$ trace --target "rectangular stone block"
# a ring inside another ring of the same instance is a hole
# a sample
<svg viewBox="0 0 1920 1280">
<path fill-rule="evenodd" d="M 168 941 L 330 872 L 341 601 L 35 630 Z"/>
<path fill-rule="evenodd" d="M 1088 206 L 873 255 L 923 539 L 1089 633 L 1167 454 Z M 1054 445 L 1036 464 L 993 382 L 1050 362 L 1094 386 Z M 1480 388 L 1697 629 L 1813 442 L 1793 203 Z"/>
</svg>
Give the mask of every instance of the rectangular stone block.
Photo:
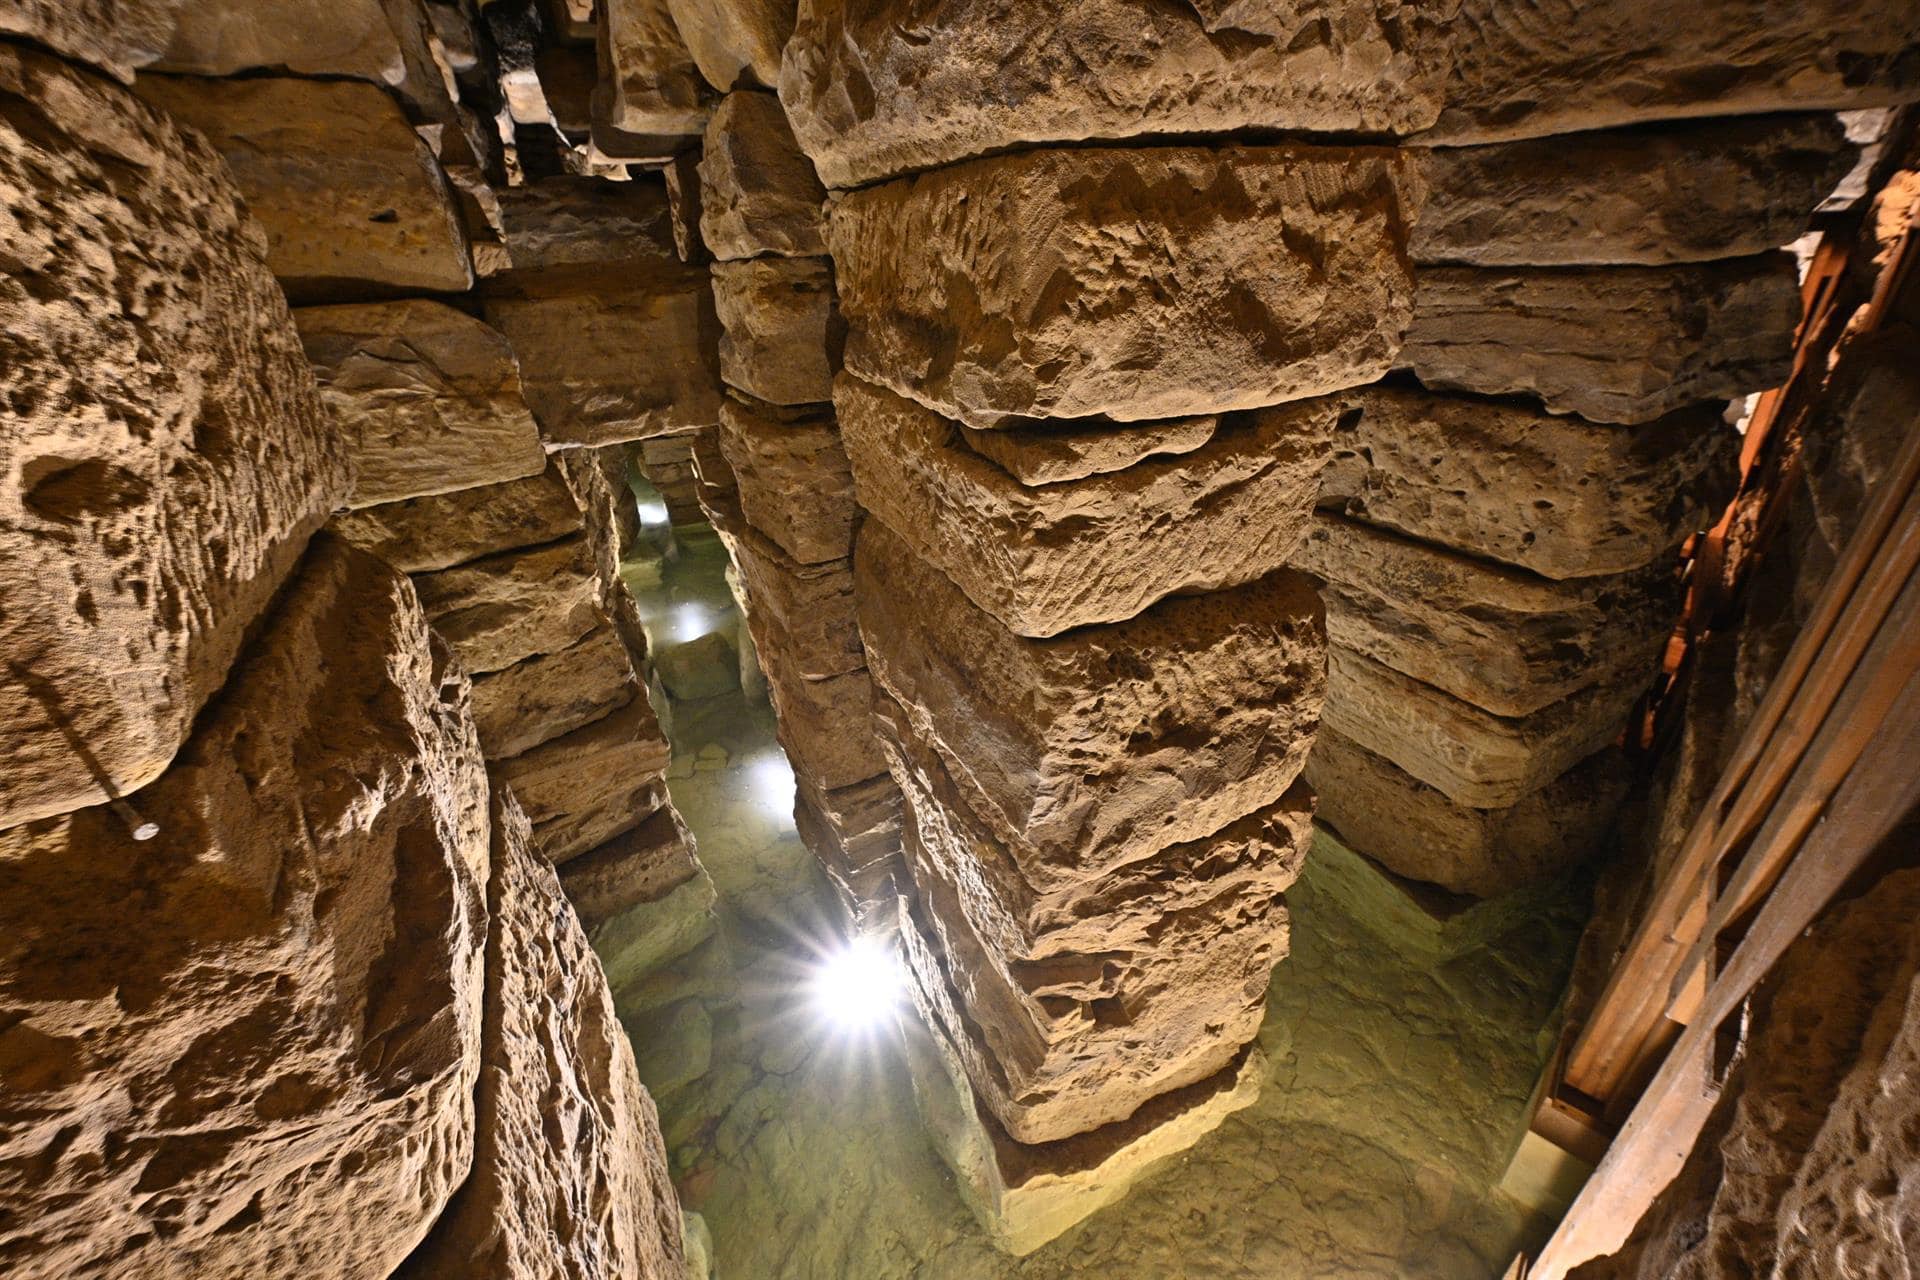
<svg viewBox="0 0 1920 1280">
<path fill-rule="evenodd" d="M 1856 155 L 1835 115 L 1824 113 L 1772 115 L 1591 132 L 1471 147 L 1423 149 L 1413 154 L 1428 197 L 1412 235 L 1410 250 L 1416 262 L 1488 266 L 1683 263 L 1764 253 L 1793 241 L 1805 231 L 1814 211 L 1849 171 Z"/>
<path fill-rule="evenodd" d="M 1124 996 L 1100 990 L 1098 962 L 1080 964 L 1077 985 L 1070 970 L 1040 987 L 1046 1006 L 1033 993 L 1007 986 L 978 954 L 964 921 L 946 914 L 956 909 L 941 887 L 920 877 L 916 883 L 917 901 L 902 929 L 916 1002 L 924 1001 L 931 1021 L 952 1033 L 961 1063 L 983 1105 L 1017 1143 L 1056 1142 L 1127 1119 L 1152 1099 L 1205 1079 L 1233 1060 L 1259 1031 L 1273 955 L 1285 951 L 1287 914 L 1283 903 L 1267 903 L 1259 914 L 1261 943 L 1248 954 L 1225 939 L 1218 945 L 1214 971 L 1225 989 L 1201 987 L 1178 996 L 1177 983 L 1207 976 L 1169 956 L 1167 984 L 1154 992 L 1182 1010 L 1159 1019 L 1141 991 Z M 1176 920 L 1167 922 L 1172 942 L 1182 949 L 1204 945 Z M 1131 1017 L 1144 1014 L 1137 1039 L 1129 1041 Z M 909 829 L 905 838 L 911 862 L 914 836 Z"/>
<path fill-rule="evenodd" d="M 1405 236 L 1420 204 L 1420 187 L 1407 158 L 1385 149 L 1290 146 L 1051 149 L 991 157 L 848 194 L 833 204 L 830 231 L 849 370 L 972 426 L 989 429 L 1009 417 L 1160 419 L 1259 407 L 1375 381 L 1393 362 L 1414 311 Z"/>
<path fill-rule="evenodd" d="M 662 805 L 637 826 L 596 848 L 568 860 L 560 872 L 560 884 L 584 924 L 592 926 L 638 906 L 662 899 L 700 873 L 693 837 L 671 804 Z"/>
<path fill-rule="evenodd" d="M 474 679 L 473 711 L 482 747 L 489 759 L 508 758 L 584 725 L 638 697 L 645 697 L 624 642 L 611 625 L 603 624 L 567 648 L 528 659 Z"/>
<path fill-rule="evenodd" d="M 520 360 L 525 394 L 549 447 L 599 445 L 692 429 L 716 422 L 719 405 L 718 327 L 704 270 L 688 269 L 676 274 L 642 272 L 629 276 L 605 267 L 574 267 L 495 279 L 485 302 L 486 318 L 508 338 Z"/>
<path fill-rule="evenodd" d="M 856 593 L 869 666 L 879 686 L 903 706 L 914 732 L 937 750 L 971 809 L 1020 859 L 1036 889 L 1076 883 L 1179 842 L 1207 836 L 1244 814 L 1277 801 L 1298 775 L 1318 723 L 1325 679 L 1324 614 L 1309 579 L 1287 570 L 1227 591 L 1168 599 L 1127 621 L 1036 641 L 1009 632 L 875 520 L 860 531 L 855 558 Z"/>
<path fill-rule="evenodd" d="M 1680 612 L 1685 590 L 1676 564 L 1656 564 L 1629 573 L 1557 583 L 1325 514 L 1294 558 L 1295 566 L 1322 579 L 1330 643 L 1362 654 L 1499 716 L 1524 717 L 1590 686 L 1653 676 Z"/>
<path fill-rule="evenodd" d="M 1345 393 L 1319 498 L 1324 508 L 1558 580 L 1627 572 L 1669 557 L 1691 533 L 1710 525 L 1732 495 L 1737 479 L 1738 435 L 1724 422 L 1720 404 L 1698 404 L 1632 427 L 1593 423 L 1509 401 L 1431 393 L 1417 386 L 1384 384 Z"/>
<path fill-rule="evenodd" d="M 714 302 L 723 331 L 719 346 L 720 373 L 728 386 L 761 400 L 789 406 L 831 400 L 833 374 L 839 365 L 842 343 L 831 261 L 823 257 L 806 258 L 765 258 L 712 264 Z"/>
<path fill-rule="evenodd" d="M 938 1152 L 953 1172 L 960 1195 L 1000 1250 L 1023 1257 L 1127 1194 L 1134 1183 L 1163 1162 L 1195 1145 L 1229 1116 L 1255 1103 L 1268 1069 L 1264 1057 L 1253 1045 L 1211 1078 L 1151 1100 L 1127 1120 L 1057 1142 L 1033 1145 L 1016 1143 L 978 1102 L 946 1031 L 917 1022 L 904 1030 L 905 1056 L 919 1111 Z"/>
<path fill-rule="evenodd" d="M 469 673 L 494 672 L 523 660 L 567 648 L 601 624 L 599 577 L 585 538 L 575 537 L 531 549 L 506 552 L 417 577 L 415 585 L 436 631 L 447 639 Z"/>
<path fill-rule="evenodd" d="M 551 464 L 540 474 L 517 480 L 366 508 L 336 516 L 331 527 L 341 536 L 369 550 L 404 571 L 416 573 L 447 568 L 498 553 L 557 541 L 582 531 L 582 515 L 556 465 Z"/>
<path fill-rule="evenodd" d="M 756 647 L 774 652 L 800 676 L 818 681 L 866 666 L 855 607 L 851 557 L 810 565 L 798 564 L 751 527 L 742 526 L 736 531 L 722 531 L 746 598 L 745 611 L 750 615 Z"/>
<path fill-rule="evenodd" d="M 1555 413 L 1574 413 L 1594 422 L 1643 423 L 1695 402 L 1733 398 L 1779 385 L 1790 371 L 1793 337 L 1801 314 L 1797 273 L 1791 255 L 1778 253 L 1700 265 L 1667 267 L 1522 268 L 1487 269 L 1431 267 L 1420 270 L 1413 322 L 1398 361 L 1430 389 L 1533 396 Z"/>
<path fill-rule="evenodd" d="M 714 257 L 723 260 L 751 258 L 764 254 L 792 257 L 825 255 L 825 192 L 810 161 L 800 150 L 779 100 L 771 91 L 737 90 L 726 95 L 708 122 L 700 162 L 700 232 Z"/>
<path fill-rule="evenodd" d="M 700 76 L 675 25 L 666 0 L 599 0 L 597 7 L 597 55 L 601 73 L 594 97 L 595 115 L 612 129 L 637 134 L 694 136 L 702 132 L 708 113 Z"/>
<path fill-rule="evenodd" d="M 907 884 L 901 853 L 902 795 L 890 774 L 886 773 L 848 787 L 823 790 L 804 777 L 796 777 L 795 823 L 801 837 L 816 858 L 856 928 L 893 928 L 895 921 L 898 895 Z"/>
<path fill-rule="evenodd" d="M 863 668 L 816 681 L 800 677 L 774 650 L 755 642 L 767 683 L 768 693 L 778 719 L 777 738 L 797 773 L 821 789 L 834 790 L 866 781 L 885 771 L 885 762 L 871 726 L 871 711 L 874 688 L 870 673 Z"/>
<path fill-rule="evenodd" d="M 1590 686 L 1521 718 L 1497 716 L 1344 647 L 1334 646 L 1329 650 L 1324 724 L 1389 760 L 1459 805 L 1489 809 L 1510 807 L 1620 736 L 1633 705 L 1651 684 L 1658 671 L 1626 672 L 1609 683 Z"/>
<path fill-rule="evenodd" d="M 623 271 L 636 273 L 651 268 L 677 278 L 683 264 L 675 244 L 672 213 L 664 181 L 651 172 L 641 172 L 623 182 L 590 177 L 560 176 L 498 190 L 497 195 L 502 232 L 514 271 L 618 263 Z"/>
<path fill-rule="evenodd" d="M 1180 457 L 1143 461 L 1125 469 L 1037 487 L 1026 486 L 969 447 L 958 425 L 910 400 L 843 374 L 836 384 L 836 408 L 861 504 L 962 589 L 972 601 L 1017 634 L 1044 638 L 1078 626 L 1123 621 L 1172 593 L 1212 591 L 1245 583 L 1285 565 L 1309 525 L 1337 405 L 1330 398 L 1232 416 L 1199 448 Z"/>
<path fill-rule="evenodd" d="M 489 762 L 489 774 L 498 784 L 510 786 L 532 821 L 537 844 L 552 862 L 560 865 L 634 828 L 668 802 L 663 779 L 671 752 L 647 699 L 637 697 L 622 707 L 580 728 L 510 758 Z"/>
<path fill-rule="evenodd" d="M 1622 751 L 1605 748 L 1509 805 L 1481 809 L 1460 804 L 1329 726 L 1322 727 L 1304 774 L 1318 793 L 1317 817 L 1348 845 L 1398 875 L 1485 899 L 1559 876 L 1601 854 L 1611 844 L 1613 819 L 1625 797 L 1633 772 Z"/>
<path fill-rule="evenodd" d="M 308 540 L 346 492 L 348 453 L 322 408 L 281 292 L 264 264 L 262 237 L 214 148 L 118 86 L 26 47 L 0 46 L 0 99 L 17 105 L 0 126 L 0 175 L 9 223 L 0 275 L 0 400 L 8 407 L 0 439 L 0 654 L 0 828 L 90 805 L 139 788 L 164 770 Z"/>
<path fill-rule="evenodd" d="M 1078 0 L 1072 7 L 1044 6 L 1025 0 L 959 0 L 930 15 L 840 0 L 806 0 L 782 64 L 780 93 L 799 139 L 829 185 L 839 189 L 1025 144 L 1120 138 L 1142 133 L 1217 133 L 1256 128 L 1308 132 L 1404 134 L 1430 125 L 1441 110 L 1446 63 L 1431 52 L 1445 19 L 1421 6 L 1382 6 L 1370 0 L 1252 5 L 1213 0 L 1187 5 L 1159 5 L 1130 0 Z"/>
<path fill-rule="evenodd" d="M 795 561 L 809 565 L 844 559 L 851 555 L 854 523 L 859 513 L 851 468 L 831 410 L 800 412 L 762 403 L 749 404 L 729 395 L 721 406 L 718 442 L 738 486 L 740 506 L 747 520 Z"/>
<path fill-rule="evenodd" d="M 347 80 L 313 80 L 274 76 L 221 80 L 178 76 L 141 76 L 137 91 L 150 102 L 205 134 L 224 158 L 252 213 L 268 233 L 268 264 L 294 301 L 327 301 L 382 290 L 390 292 L 462 292 L 474 283 L 466 238 L 449 186 L 426 143 L 414 131 L 398 103 L 373 84 Z"/>
<path fill-rule="evenodd" d="M 346 502 L 356 508 L 536 476 L 547 466 L 537 426 L 523 398 L 518 364 L 505 338 L 485 324 L 442 303 L 419 299 L 396 302 L 302 308 L 293 316 L 324 401 L 337 427 L 352 441 L 353 483 Z"/>
</svg>

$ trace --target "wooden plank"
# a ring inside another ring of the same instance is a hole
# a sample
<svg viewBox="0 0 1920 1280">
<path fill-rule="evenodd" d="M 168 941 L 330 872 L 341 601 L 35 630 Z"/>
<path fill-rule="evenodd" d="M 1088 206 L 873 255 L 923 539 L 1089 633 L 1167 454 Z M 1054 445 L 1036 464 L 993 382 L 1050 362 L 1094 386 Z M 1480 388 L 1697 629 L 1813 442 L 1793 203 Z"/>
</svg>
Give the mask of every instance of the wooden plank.
<svg viewBox="0 0 1920 1280">
<path fill-rule="evenodd" d="M 1528 1273 L 1531 1280 L 1561 1280 L 1580 1263 L 1616 1251 L 1695 1145 L 1716 1097 L 1713 1067 L 1715 1042 L 1720 1031 L 1798 937 L 1825 911 L 1835 895 L 1920 803 L 1920 674 L 1911 674 L 1883 724 L 1836 795 L 1825 820 L 1813 830 L 1709 992 L 1699 1017 L 1682 1034 L 1599 1166 Z"/>
<path fill-rule="evenodd" d="M 1798 764 L 1910 571 L 1875 576 L 1856 607 L 1855 593 L 1900 517 L 1910 518 L 1920 478 L 1920 430 L 1911 433 L 1842 556 L 1827 588 L 1762 700 L 1712 798 L 1696 818 L 1666 879 L 1661 883 L 1568 1055 L 1565 1080 L 1576 1090 L 1610 1102 L 1643 1065 L 1647 1047 L 1656 1041 L 1687 956 L 1706 926 L 1708 898 L 1716 865 L 1731 845 L 1757 829 Z M 1903 527 L 1892 549 L 1909 562 L 1920 546 Z"/>
</svg>

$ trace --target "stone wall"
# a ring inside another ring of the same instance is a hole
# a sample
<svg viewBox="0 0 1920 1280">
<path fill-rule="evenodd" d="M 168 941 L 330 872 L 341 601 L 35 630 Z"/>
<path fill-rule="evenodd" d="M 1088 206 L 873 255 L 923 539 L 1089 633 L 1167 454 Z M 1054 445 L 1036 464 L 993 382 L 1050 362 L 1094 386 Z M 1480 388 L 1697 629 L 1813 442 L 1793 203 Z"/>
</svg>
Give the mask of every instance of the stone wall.
<svg viewBox="0 0 1920 1280">
<path fill-rule="evenodd" d="M 715 420 L 718 362 L 707 276 L 676 259 L 665 183 L 510 185 L 520 160 L 491 118 L 507 80 L 464 3 L 362 0 L 315 20 L 305 5 L 108 4 L 73 19 L 55 6 L 8 5 L 0 29 L 38 45 L 0 43 L 0 177 L 9 223 L 0 275 L 10 426 L 1 435 L 8 729 L 0 737 L 1 1022 L 8 1045 L 0 1145 L 0 1271 L 24 1276 L 253 1276 L 285 1266 L 319 1276 L 601 1274 L 681 1280 L 683 1227 L 657 1123 L 588 937 L 703 874 L 663 787 L 668 747 L 647 701 L 647 643 L 616 571 L 633 526 L 599 448 Z M 643 377 L 625 356 L 638 344 L 654 352 Z"/>
</svg>

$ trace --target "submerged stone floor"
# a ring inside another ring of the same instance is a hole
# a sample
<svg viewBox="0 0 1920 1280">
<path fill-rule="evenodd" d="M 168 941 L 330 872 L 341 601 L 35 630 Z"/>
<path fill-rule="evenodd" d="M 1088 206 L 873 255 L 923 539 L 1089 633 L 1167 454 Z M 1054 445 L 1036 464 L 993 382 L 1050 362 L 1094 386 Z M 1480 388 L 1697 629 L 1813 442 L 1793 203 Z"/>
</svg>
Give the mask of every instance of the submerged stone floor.
<svg viewBox="0 0 1920 1280">
<path fill-rule="evenodd" d="M 1449 927 L 1444 935 L 1349 854 L 1323 838 L 1290 900 L 1295 917 L 1292 954 L 1276 973 L 1260 1038 L 1271 1072 L 1259 1100 L 1190 1151 L 1154 1171 L 1125 1199 L 1023 1260 L 995 1252 L 924 1135 L 894 1033 L 852 1037 L 821 1022 L 804 990 L 811 957 L 831 942 L 834 918 L 827 889 L 794 832 L 768 709 L 738 690 L 692 700 L 667 698 L 676 764 L 669 783 L 718 892 L 712 937 L 617 995 L 647 1083 L 656 1096 L 683 1204 L 706 1219 L 718 1280 L 996 1280 L 1001 1277 L 1475 1278 L 1501 1276 L 1516 1249 L 1542 1240 L 1549 1226 L 1495 1188 L 1547 1044 L 1546 1032 L 1569 965 L 1584 895 L 1573 885 Z M 691 604 L 730 627 L 724 551 L 708 530 L 680 529 L 673 559 L 629 567 L 651 627 L 663 639 Z"/>
</svg>

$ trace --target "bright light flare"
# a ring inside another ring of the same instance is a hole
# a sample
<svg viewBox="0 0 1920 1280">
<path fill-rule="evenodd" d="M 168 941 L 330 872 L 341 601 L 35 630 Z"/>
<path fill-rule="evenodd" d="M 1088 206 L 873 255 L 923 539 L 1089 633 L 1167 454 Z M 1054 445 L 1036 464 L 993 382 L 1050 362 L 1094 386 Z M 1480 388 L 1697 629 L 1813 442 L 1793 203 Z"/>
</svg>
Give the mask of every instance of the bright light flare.
<svg viewBox="0 0 1920 1280">
<path fill-rule="evenodd" d="M 636 503 L 641 524 L 650 529 L 668 526 L 670 518 L 668 508 L 663 501 L 640 499 Z"/>
<path fill-rule="evenodd" d="M 895 949 L 879 937 L 863 936 L 854 938 L 844 946 L 823 956 L 813 973 L 809 991 L 817 1015 L 840 1032 L 849 1036 L 877 1031 L 894 1018 L 904 994 L 905 975 Z"/>
<path fill-rule="evenodd" d="M 706 634 L 714 626 L 714 619 L 701 605 L 694 603 L 681 603 L 672 609 L 670 620 L 671 639 L 675 643 L 683 643 L 697 639 Z"/>
<path fill-rule="evenodd" d="M 781 751 L 770 751 L 757 756 L 746 766 L 749 785 L 754 798 L 770 815 L 790 817 L 794 807 L 796 787 L 795 777 L 788 759 Z"/>
</svg>

